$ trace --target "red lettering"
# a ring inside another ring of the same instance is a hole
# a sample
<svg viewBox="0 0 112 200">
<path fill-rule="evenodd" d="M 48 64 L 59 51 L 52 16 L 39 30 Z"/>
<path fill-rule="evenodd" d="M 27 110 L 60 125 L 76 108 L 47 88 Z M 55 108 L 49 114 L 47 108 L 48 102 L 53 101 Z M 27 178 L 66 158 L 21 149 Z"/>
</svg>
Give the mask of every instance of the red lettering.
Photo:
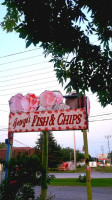
<svg viewBox="0 0 112 200">
<path fill-rule="evenodd" d="M 76 124 L 79 124 L 81 122 L 82 114 L 79 114 L 77 119 Z"/>
<path fill-rule="evenodd" d="M 48 125 L 49 117 L 45 118 L 47 117 L 44 117 L 44 126 L 47 126 Z"/>
<path fill-rule="evenodd" d="M 77 115 L 73 115 L 72 125 L 73 123 L 74 125 L 74 121 L 77 119 Z"/>
<path fill-rule="evenodd" d="M 35 126 L 47 126 L 48 125 L 49 117 L 38 117 L 37 120 L 37 122 Z"/>
<path fill-rule="evenodd" d="M 68 125 L 69 116 L 71 115 L 65 115 L 64 118 L 64 124 Z"/>
<path fill-rule="evenodd" d="M 33 121 L 31 126 L 34 126 L 35 123 L 38 118 L 38 116 L 36 115 L 34 115 Z"/>
<path fill-rule="evenodd" d="M 16 128 L 17 124 L 17 119 L 19 118 L 16 118 L 13 124 L 13 127 Z"/>
<path fill-rule="evenodd" d="M 37 122 L 35 126 L 41 126 L 42 125 L 42 121 L 40 117 L 36 118 L 38 119 Z"/>
<path fill-rule="evenodd" d="M 25 127 L 25 124 L 30 122 L 30 117 L 27 118 L 18 120 L 18 118 L 16 118 L 13 124 L 13 127 L 16 128 L 16 126 L 20 126 Z"/>
<path fill-rule="evenodd" d="M 70 115 L 69 118 L 69 124 L 72 124 L 72 115 Z"/>
<path fill-rule="evenodd" d="M 58 118 L 57 121 L 58 125 L 64 124 L 64 119 L 63 121 L 64 113 L 61 113 Z"/>
</svg>

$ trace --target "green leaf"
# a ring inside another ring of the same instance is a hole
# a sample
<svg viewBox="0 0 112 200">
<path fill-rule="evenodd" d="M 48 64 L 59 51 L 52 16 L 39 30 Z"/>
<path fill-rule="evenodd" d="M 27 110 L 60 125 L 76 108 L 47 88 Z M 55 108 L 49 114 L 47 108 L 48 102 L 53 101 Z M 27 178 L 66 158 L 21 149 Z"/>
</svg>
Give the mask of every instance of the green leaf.
<svg viewBox="0 0 112 200">
<path fill-rule="evenodd" d="M 31 39 L 30 41 L 29 39 L 26 43 L 26 48 L 28 48 L 32 43 Z"/>
</svg>

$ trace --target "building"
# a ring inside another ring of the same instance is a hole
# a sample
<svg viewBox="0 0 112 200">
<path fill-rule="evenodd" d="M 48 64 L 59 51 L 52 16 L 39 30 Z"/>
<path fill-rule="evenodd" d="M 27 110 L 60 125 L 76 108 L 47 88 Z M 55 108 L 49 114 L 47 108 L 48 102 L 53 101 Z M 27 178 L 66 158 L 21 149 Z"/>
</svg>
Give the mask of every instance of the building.
<svg viewBox="0 0 112 200">
<path fill-rule="evenodd" d="M 34 154 L 36 150 L 34 148 L 26 147 L 13 147 L 12 150 L 12 154 L 14 158 L 16 157 L 19 152 L 22 156 L 25 152 L 27 152 L 29 156 L 33 155 Z M 6 160 L 6 155 L 7 149 L 5 148 L 1 149 L 0 150 L 0 159 L 5 160 Z"/>
</svg>

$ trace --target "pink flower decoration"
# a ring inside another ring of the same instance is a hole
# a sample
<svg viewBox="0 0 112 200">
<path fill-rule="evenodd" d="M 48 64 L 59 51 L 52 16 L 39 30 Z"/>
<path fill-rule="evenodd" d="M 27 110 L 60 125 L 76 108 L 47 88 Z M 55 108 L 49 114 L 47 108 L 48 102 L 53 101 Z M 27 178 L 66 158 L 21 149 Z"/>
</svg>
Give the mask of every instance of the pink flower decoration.
<svg viewBox="0 0 112 200">
<path fill-rule="evenodd" d="M 56 101 L 56 96 L 53 92 L 49 91 L 45 90 L 47 91 L 45 91 L 42 93 L 41 93 L 39 97 L 40 101 L 40 105 L 47 110 L 51 110 L 53 106 L 54 104 L 55 106 L 57 99 Z"/>
<path fill-rule="evenodd" d="M 56 104 L 58 104 L 58 105 L 63 102 L 63 96 L 60 91 L 52 91 L 53 93 L 56 97 Z"/>
<path fill-rule="evenodd" d="M 16 183 L 17 181 L 15 179 L 14 181 L 10 181 L 10 184 Z"/>
<path fill-rule="evenodd" d="M 13 113 L 22 112 L 23 108 L 22 107 L 21 102 L 23 98 L 23 95 L 21 94 L 16 94 L 14 97 L 13 95 L 9 101 L 10 112 Z"/>
<path fill-rule="evenodd" d="M 40 97 L 38 97 L 34 94 L 27 94 L 27 96 L 26 94 L 22 100 L 21 104 L 23 108 L 23 111 L 26 112 L 31 112 L 36 111 L 40 103 L 39 98 Z"/>
</svg>

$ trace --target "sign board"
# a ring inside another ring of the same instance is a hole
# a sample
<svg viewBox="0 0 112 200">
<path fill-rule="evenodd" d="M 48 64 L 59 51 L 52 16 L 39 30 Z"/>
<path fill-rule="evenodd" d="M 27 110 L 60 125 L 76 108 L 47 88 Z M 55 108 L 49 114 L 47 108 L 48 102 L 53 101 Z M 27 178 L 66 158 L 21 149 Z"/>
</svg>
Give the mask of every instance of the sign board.
<svg viewBox="0 0 112 200">
<path fill-rule="evenodd" d="M 64 130 L 80 130 L 87 129 L 87 121 L 86 110 L 85 108 L 81 108 L 79 109 L 61 110 L 56 110 L 42 111 L 30 112 L 14 113 L 10 113 L 9 116 L 9 133 L 14 132 L 33 132 L 49 130 L 53 131 Z"/>
<path fill-rule="evenodd" d="M 108 154 L 98 154 L 98 160 L 108 160 L 107 155 Z"/>
</svg>

